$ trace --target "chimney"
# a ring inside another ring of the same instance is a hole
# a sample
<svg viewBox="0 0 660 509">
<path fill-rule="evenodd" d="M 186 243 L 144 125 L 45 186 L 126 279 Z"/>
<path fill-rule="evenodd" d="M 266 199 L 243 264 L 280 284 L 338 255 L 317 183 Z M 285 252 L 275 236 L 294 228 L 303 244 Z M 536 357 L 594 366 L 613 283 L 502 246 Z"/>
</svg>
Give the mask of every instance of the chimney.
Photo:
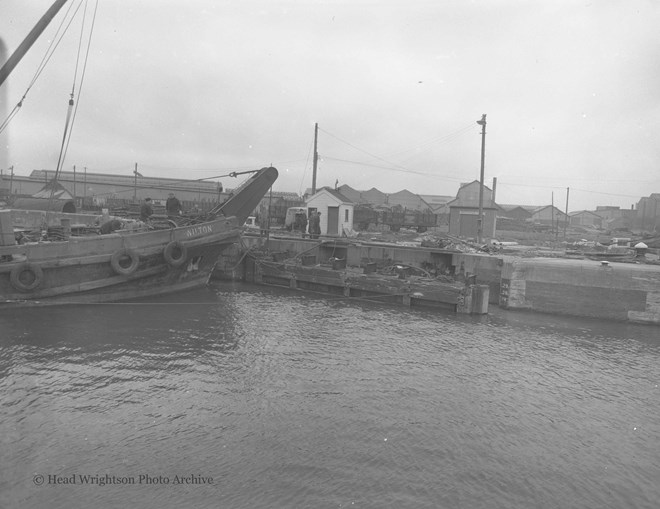
<svg viewBox="0 0 660 509">
<path fill-rule="evenodd" d="M 496 191 L 497 181 L 497 177 L 493 177 L 492 192 L 492 202 L 495 203 L 496 197 Z"/>
</svg>

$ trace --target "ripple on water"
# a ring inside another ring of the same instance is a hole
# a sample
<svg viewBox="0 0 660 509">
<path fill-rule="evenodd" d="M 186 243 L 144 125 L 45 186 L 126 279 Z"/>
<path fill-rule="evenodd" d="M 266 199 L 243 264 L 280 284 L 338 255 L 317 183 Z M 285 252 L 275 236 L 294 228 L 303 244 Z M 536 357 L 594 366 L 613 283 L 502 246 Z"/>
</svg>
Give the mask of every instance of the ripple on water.
<svg viewBox="0 0 660 509">
<path fill-rule="evenodd" d="M 250 507 L 651 507 L 658 498 L 660 410 L 658 394 L 660 345 L 654 328 L 496 311 L 487 317 L 469 317 L 428 310 L 411 310 L 240 285 L 227 292 L 221 284 L 208 290 L 130 306 L 86 306 L 45 310 L 37 321 L 32 313 L 0 314 L 1 451 L 13 468 L 0 484 L 9 501 L 29 500 L 33 506 L 70 507 L 75 493 L 56 486 L 36 491 L 30 480 L 35 472 L 175 475 L 179 472 L 214 476 L 215 486 L 165 490 L 158 486 L 102 487 L 86 492 L 92 503 L 130 505 L 138 496 L 147 508 L 168 505 Z"/>
</svg>

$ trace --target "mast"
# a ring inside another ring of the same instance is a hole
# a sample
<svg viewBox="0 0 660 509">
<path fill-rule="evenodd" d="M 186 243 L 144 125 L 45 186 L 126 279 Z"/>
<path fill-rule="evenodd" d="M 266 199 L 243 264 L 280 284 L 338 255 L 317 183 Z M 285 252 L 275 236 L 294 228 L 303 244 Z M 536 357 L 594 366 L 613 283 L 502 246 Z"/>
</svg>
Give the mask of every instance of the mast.
<svg viewBox="0 0 660 509">
<path fill-rule="evenodd" d="M 66 2 L 68 0 L 56 0 L 10 57 L 0 69 L 0 85 L 2 85 L 16 66 L 41 34 Z"/>
</svg>

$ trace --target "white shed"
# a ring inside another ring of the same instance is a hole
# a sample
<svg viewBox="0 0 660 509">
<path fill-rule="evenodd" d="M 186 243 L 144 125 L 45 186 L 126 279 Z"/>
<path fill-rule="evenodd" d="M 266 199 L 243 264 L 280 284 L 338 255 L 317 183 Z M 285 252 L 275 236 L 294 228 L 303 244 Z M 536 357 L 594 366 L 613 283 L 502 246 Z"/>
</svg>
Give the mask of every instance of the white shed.
<svg viewBox="0 0 660 509">
<path fill-rule="evenodd" d="M 354 203 L 349 199 L 336 190 L 328 187 L 323 187 L 306 200 L 306 205 L 309 217 L 314 212 L 320 212 L 320 226 L 322 235 L 338 236 L 349 235 L 353 229 Z"/>
</svg>

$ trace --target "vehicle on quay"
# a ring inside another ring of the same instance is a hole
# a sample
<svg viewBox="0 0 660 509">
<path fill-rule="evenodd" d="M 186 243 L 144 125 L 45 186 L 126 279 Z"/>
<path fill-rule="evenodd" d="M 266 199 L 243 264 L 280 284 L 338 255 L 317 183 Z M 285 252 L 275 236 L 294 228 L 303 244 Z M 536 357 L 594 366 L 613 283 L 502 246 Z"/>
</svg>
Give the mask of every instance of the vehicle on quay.
<svg viewBox="0 0 660 509">
<path fill-rule="evenodd" d="M 256 216 L 248 216 L 243 226 L 248 229 L 259 229 L 259 224 L 258 226 Z"/>
<path fill-rule="evenodd" d="M 307 214 L 307 207 L 289 207 L 287 210 L 284 223 L 285 229 L 289 231 L 299 230 L 303 224 L 306 225 L 308 221 Z"/>
</svg>

